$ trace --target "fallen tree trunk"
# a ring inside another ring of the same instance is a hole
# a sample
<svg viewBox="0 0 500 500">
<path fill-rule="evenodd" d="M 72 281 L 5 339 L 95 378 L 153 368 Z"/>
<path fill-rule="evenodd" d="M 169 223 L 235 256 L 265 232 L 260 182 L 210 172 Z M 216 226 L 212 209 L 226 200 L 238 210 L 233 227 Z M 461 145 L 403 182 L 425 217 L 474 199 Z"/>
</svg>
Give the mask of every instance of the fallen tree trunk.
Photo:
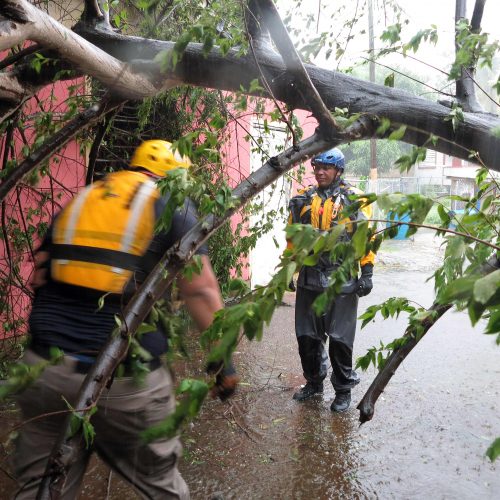
<svg viewBox="0 0 500 500">
<path fill-rule="evenodd" d="M 349 112 L 388 118 L 394 126 L 404 125 L 408 127 L 402 141 L 421 146 L 428 140 L 430 133 L 440 138 L 436 144 L 429 144 L 430 148 L 443 153 L 478 163 L 482 162 L 489 168 L 500 172 L 500 139 L 491 130 L 500 126 L 500 117 L 488 114 L 464 113 L 464 121 L 457 124 L 455 131 L 449 118 L 450 109 L 438 103 L 415 96 L 404 91 L 361 80 L 345 74 L 305 64 L 308 75 L 328 109 L 347 108 Z M 260 77 L 259 69 L 251 56 L 238 57 L 234 50 L 223 56 L 215 48 L 208 56 L 203 55 L 201 44 L 190 43 L 175 70 L 175 75 L 178 80 L 188 84 L 237 92 L 243 87 L 249 89 L 251 81 Z M 173 43 L 83 30 L 80 34 L 113 56 L 130 61 L 137 70 L 150 71 L 160 77 L 158 65 L 150 61 L 160 52 L 173 49 Z M 271 51 L 257 51 L 258 63 L 268 82 L 275 97 L 293 108 L 309 110 L 308 95 L 301 95 L 296 89 L 294 82 L 278 54 Z M 469 157 L 472 151 L 477 151 L 479 159 Z"/>
<path fill-rule="evenodd" d="M 223 56 L 215 47 L 207 56 L 203 52 L 201 44 L 190 43 L 173 73 L 160 74 L 158 63 L 152 61 L 160 52 L 172 49 L 175 43 L 127 36 L 104 30 L 97 30 L 93 25 L 81 22 L 74 27 L 75 33 L 66 30 L 67 43 L 51 43 L 50 47 L 78 67 L 109 85 L 125 98 L 140 94 L 154 94 L 169 86 L 182 83 L 237 92 L 244 88 L 250 88 L 250 82 L 263 74 L 269 83 L 273 95 L 293 108 L 309 109 L 308 96 L 298 93 L 294 79 L 278 54 L 270 50 L 256 50 L 257 62 L 250 56 L 239 57 L 234 50 Z M 419 146 L 425 144 L 431 134 L 439 138 L 436 144 L 428 144 L 431 148 L 446 154 L 483 164 L 496 171 L 500 171 L 500 137 L 491 130 L 500 126 L 500 118 L 494 115 L 465 113 L 463 122 L 455 123 L 455 129 L 449 119 L 449 108 L 442 105 L 399 90 L 364 81 L 338 72 L 306 65 L 308 75 L 328 109 L 347 108 L 350 113 L 359 113 L 390 120 L 393 127 L 407 125 L 402 141 Z M 12 24 L 0 23 L 0 40 L 4 40 L 3 45 L 10 39 L 18 43 L 20 38 L 14 28 L 18 26 L 23 33 L 21 37 L 34 37 L 33 28 L 27 29 L 18 10 L 27 4 L 26 0 L 4 0 L 0 12 Z M 16 73 L 2 74 L 0 80 L 16 78 L 16 82 L 6 81 L 4 87 L 9 88 L 8 84 L 26 86 L 28 93 L 32 82 L 18 79 Z M 19 90 L 16 86 L 14 94 L 0 93 L 0 107 L 5 107 L 5 101 L 14 107 Z M 107 58 L 101 51 L 114 58 L 96 68 L 93 59 L 97 53 L 102 61 Z M 138 75 L 118 64 L 115 60 L 130 63 Z M 70 40 L 75 47 L 79 47 L 77 56 L 67 49 Z M 48 43 L 43 33 L 36 36 L 41 45 Z M 56 21 L 51 20 L 50 25 L 57 34 Z M 90 51 L 88 42 L 99 48 Z M 144 87 L 136 84 L 141 80 L 146 83 Z M 471 158 L 471 152 L 478 155 Z M 80 36 L 89 41 L 83 42 Z"/>
</svg>

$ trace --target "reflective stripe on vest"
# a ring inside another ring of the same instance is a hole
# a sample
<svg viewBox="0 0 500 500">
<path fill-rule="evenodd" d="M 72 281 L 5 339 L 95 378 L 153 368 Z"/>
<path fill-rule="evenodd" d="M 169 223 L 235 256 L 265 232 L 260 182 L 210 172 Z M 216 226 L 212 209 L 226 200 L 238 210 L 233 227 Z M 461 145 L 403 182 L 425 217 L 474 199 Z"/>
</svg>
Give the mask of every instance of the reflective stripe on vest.
<svg viewBox="0 0 500 500">
<path fill-rule="evenodd" d="M 152 180 L 148 180 L 141 184 L 141 185 L 133 200 L 131 207 L 131 211 L 125 232 L 124 233 L 121 243 L 121 251 L 127 253 L 128 253 L 135 236 L 142 211 L 145 204 L 149 200 L 156 188 L 156 184 Z M 123 268 L 113 267 L 112 272 L 119 273 L 123 272 Z"/>
<path fill-rule="evenodd" d="M 93 188 L 92 184 L 79 193 L 79 195 L 75 201 L 68 209 L 70 210 L 69 221 L 68 226 L 64 234 L 63 240 L 65 244 L 71 244 L 74 236 L 75 229 L 76 223 L 80 214 L 82 208 L 85 202 L 87 197 Z M 68 260 L 64 259 L 65 260 L 59 260 L 59 264 L 63 265 L 68 263 Z"/>
<path fill-rule="evenodd" d="M 108 175 L 106 179 L 84 189 L 77 196 L 61 213 L 54 223 L 51 256 L 51 270 L 53 279 L 58 282 L 100 290 L 105 292 L 120 293 L 126 283 L 136 271 L 140 271 L 143 257 L 153 238 L 155 219 L 155 204 L 160 195 L 155 183 L 145 175 L 137 172 L 123 171 Z"/>
</svg>

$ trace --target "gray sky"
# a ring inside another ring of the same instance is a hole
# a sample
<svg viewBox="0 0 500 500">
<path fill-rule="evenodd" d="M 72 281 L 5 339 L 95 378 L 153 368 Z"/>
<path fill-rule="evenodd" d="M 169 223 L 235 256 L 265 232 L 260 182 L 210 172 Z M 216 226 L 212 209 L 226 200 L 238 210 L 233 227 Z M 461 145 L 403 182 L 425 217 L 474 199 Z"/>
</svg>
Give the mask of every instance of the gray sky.
<svg viewBox="0 0 500 500">
<path fill-rule="evenodd" d="M 455 0 L 396 0 L 403 10 L 401 21 L 408 19 L 409 24 L 403 24 L 402 39 L 405 43 L 420 30 L 430 28 L 433 24 L 437 26 L 439 39 L 437 45 L 422 43 L 417 53 L 411 55 L 444 71 L 448 71 L 454 56 L 454 32 Z M 365 5 L 366 0 L 303 0 L 298 11 L 295 11 L 291 22 L 300 32 L 292 35 L 297 47 L 302 47 L 319 33 L 327 32 L 338 37 L 339 42 L 346 39 L 349 31 L 345 26 L 346 21 L 354 18 L 358 4 L 357 16 L 363 13 L 361 6 Z M 361 62 L 363 57 L 367 58 L 368 42 L 368 20 L 365 12 L 364 17 L 354 26 L 351 33 L 352 37 L 340 62 L 333 56 L 327 59 L 324 50 L 313 60 L 316 65 L 332 69 L 344 69 Z M 420 75 L 428 83 L 443 89 L 446 82 L 446 75 L 420 62 L 395 54 L 380 61 L 388 65 Z M 389 5 L 390 0 L 373 0 L 375 24 L 375 48 L 382 48 L 380 36 L 385 28 L 397 22 Z M 488 32 L 490 41 L 500 39 L 500 0 L 486 0 L 482 24 L 483 31 Z M 288 9 L 295 4 L 295 0 L 281 0 L 277 5 L 283 17 Z M 470 19 L 474 5 L 474 0 L 468 0 L 466 16 Z M 497 79 L 498 75 L 493 73 L 486 76 L 490 86 Z M 391 71 L 377 65 L 377 72 L 382 75 Z M 317 24 L 318 5 L 321 5 L 321 15 Z M 346 6 L 339 13 L 337 10 L 342 5 Z M 308 15 L 311 20 L 307 27 Z"/>
<path fill-rule="evenodd" d="M 403 40 L 406 41 L 420 29 L 430 28 L 432 23 L 437 26 L 439 34 L 438 47 L 422 45 L 421 53 L 433 59 L 441 53 L 453 51 L 455 0 L 398 0 L 397 3 L 403 8 L 403 19 L 407 18 L 411 22 L 403 27 Z M 299 20 L 299 16 L 307 17 L 307 14 L 317 19 L 318 6 L 321 5 L 321 14 L 318 28 L 320 32 L 325 31 L 347 35 L 347 31 L 343 27 L 345 21 L 352 18 L 356 11 L 356 4 L 363 5 L 366 0 L 347 0 L 330 2 L 330 0 L 303 0 L 299 10 L 295 14 L 292 22 L 301 29 L 302 35 L 310 37 L 315 36 L 316 26 L 315 22 L 305 29 L 306 20 Z M 487 0 L 482 22 L 483 30 L 490 33 L 490 39 L 500 39 L 500 0 Z M 395 19 L 391 17 L 392 12 L 390 8 L 383 9 L 384 0 L 373 0 L 374 9 L 376 46 L 380 47 L 382 42 L 378 39 L 386 26 L 394 23 Z M 359 34 L 361 29 L 367 29 L 367 19 L 364 19 L 354 28 L 352 34 L 356 36 L 349 42 L 348 53 L 352 58 L 360 56 L 366 50 L 368 43 L 367 34 Z M 295 4 L 295 0 L 281 0 L 278 5 L 282 16 L 290 6 Z M 467 17 L 471 17 L 474 5 L 474 0 L 467 0 Z M 332 19 L 331 15 L 342 3 L 347 6 L 341 15 L 335 15 Z M 320 57 L 315 62 L 319 65 L 323 65 L 325 59 Z M 387 22 L 383 19 L 387 12 Z M 327 64 L 331 67 L 332 61 Z"/>
</svg>

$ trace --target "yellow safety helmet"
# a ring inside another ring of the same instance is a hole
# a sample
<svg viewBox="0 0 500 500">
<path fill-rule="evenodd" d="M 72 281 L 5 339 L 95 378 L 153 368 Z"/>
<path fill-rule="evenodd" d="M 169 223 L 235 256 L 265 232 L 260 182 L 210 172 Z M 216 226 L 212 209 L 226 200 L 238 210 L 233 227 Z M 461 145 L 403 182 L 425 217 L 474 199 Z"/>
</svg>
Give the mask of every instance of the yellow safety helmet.
<svg viewBox="0 0 500 500">
<path fill-rule="evenodd" d="M 143 142 L 135 151 L 130 162 L 130 167 L 141 167 L 159 176 L 164 176 L 168 171 L 179 168 L 188 168 L 192 165 L 189 158 L 185 156 L 181 156 L 178 152 L 173 150 L 170 142 L 162 140 L 149 140 Z"/>
</svg>

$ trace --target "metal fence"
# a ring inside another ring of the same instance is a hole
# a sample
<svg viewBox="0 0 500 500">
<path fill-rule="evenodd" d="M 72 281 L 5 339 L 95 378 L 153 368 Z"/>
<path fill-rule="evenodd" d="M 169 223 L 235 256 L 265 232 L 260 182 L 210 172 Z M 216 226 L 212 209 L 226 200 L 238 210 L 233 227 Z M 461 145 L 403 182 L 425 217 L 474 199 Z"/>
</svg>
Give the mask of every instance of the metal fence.
<svg viewBox="0 0 500 500">
<path fill-rule="evenodd" d="M 365 192 L 372 192 L 378 194 L 390 194 L 398 192 L 406 194 L 417 193 L 430 197 L 447 195 L 450 194 L 451 184 L 449 179 L 437 177 L 400 177 L 396 178 L 380 178 L 376 180 L 347 179 L 351 184 Z"/>
</svg>

